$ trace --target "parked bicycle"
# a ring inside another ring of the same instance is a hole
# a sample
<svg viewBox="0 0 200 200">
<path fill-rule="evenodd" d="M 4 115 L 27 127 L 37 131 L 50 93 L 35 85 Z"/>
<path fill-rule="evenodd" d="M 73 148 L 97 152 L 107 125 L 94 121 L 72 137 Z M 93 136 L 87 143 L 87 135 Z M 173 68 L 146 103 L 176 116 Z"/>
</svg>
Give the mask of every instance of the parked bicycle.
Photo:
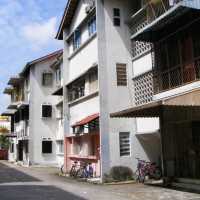
<svg viewBox="0 0 200 200">
<path fill-rule="evenodd" d="M 71 169 L 70 170 L 70 174 L 69 172 L 70 177 L 77 177 L 77 173 L 78 173 L 79 166 L 77 161 L 75 161 L 72 165 Z"/>
<path fill-rule="evenodd" d="M 138 162 L 137 165 L 137 169 L 134 174 L 134 176 L 135 180 L 141 183 L 143 183 L 145 179 L 145 161 L 138 158 L 136 158 Z"/>
<path fill-rule="evenodd" d="M 134 175 L 135 175 L 135 180 L 141 183 L 144 183 L 145 179 L 147 176 L 151 179 L 154 179 L 159 180 L 161 177 L 162 176 L 160 168 L 155 164 L 157 163 L 148 162 L 144 160 L 142 160 L 138 158 L 135 158 L 138 160 L 137 169 Z"/>
<path fill-rule="evenodd" d="M 80 167 L 78 171 L 77 172 L 77 177 L 82 178 L 92 178 L 93 176 L 94 171 L 91 163 L 82 162 L 80 165 Z"/>
<path fill-rule="evenodd" d="M 92 178 L 93 176 L 94 171 L 91 163 L 81 162 L 79 165 L 77 161 L 75 161 L 72 165 L 70 172 L 70 174 L 68 174 L 72 177 L 77 178 Z"/>
</svg>

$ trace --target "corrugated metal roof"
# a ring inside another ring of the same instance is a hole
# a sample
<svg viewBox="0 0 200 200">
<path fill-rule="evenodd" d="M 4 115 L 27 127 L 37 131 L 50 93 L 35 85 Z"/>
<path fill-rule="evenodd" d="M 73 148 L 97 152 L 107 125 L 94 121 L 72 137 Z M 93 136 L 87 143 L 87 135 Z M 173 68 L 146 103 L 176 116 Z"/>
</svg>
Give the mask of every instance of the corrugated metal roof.
<svg viewBox="0 0 200 200">
<path fill-rule="evenodd" d="M 98 118 L 99 118 L 99 113 L 97 113 L 86 117 L 80 121 L 76 123 L 73 125 L 71 126 L 73 127 L 86 125 L 87 124 Z"/>
</svg>

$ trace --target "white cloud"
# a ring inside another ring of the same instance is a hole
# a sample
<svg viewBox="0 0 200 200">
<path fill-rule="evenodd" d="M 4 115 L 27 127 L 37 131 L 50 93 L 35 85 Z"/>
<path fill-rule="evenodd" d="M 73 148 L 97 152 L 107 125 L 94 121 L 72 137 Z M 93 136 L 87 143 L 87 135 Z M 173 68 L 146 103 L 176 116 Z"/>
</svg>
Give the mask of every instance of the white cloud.
<svg viewBox="0 0 200 200">
<path fill-rule="evenodd" d="M 32 23 L 27 25 L 22 28 L 22 33 L 24 36 L 30 43 L 32 45 L 33 49 L 39 49 L 43 47 L 53 40 L 55 36 L 56 32 L 56 26 L 57 18 L 55 17 L 53 17 L 51 18 L 45 22 L 36 23 Z"/>
</svg>

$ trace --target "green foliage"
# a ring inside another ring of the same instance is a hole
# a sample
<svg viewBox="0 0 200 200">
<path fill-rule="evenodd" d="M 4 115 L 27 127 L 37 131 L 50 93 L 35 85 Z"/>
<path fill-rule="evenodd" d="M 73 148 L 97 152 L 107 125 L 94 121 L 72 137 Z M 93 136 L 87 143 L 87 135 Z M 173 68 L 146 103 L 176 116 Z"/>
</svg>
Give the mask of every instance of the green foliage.
<svg viewBox="0 0 200 200">
<path fill-rule="evenodd" d="M 0 135 L 0 145 L 2 149 L 9 149 L 9 145 L 10 143 L 8 138 L 4 135 Z"/>
</svg>

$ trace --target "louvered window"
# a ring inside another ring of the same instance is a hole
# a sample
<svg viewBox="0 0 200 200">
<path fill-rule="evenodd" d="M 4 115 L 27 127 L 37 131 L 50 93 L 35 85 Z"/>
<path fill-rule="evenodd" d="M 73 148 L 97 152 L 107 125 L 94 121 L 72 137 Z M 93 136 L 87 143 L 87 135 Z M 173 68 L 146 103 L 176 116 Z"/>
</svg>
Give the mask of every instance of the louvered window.
<svg viewBox="0 0 200 200">
<path fill-rule="evenodd" d="M 130 133 L 128 132 L 120 132 L 119 136 L 120 144 L 120 155 L 121 157 L 126 156 L 130 156 Z"/>
<path fill-rule="evenodd" d="M 116 65 L 117 77 L 117 86 L 127 86 L 127 69 L 126 64 L 118 64 Z"/>
</svg>

